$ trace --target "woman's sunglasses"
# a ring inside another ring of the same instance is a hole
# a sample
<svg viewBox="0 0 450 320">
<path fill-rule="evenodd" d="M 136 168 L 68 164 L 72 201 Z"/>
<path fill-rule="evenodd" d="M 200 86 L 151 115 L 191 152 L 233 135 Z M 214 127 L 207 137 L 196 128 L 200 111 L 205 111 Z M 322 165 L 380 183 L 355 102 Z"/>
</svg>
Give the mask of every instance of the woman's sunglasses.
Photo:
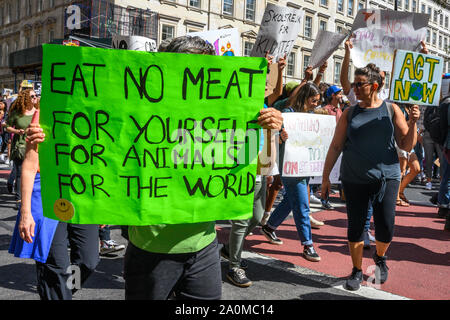
<svg viewBox="0 0 450 320">
<path fill-rule="evenodd" d="M 30 95 L 30 96 L 32 99 L 37 98 L 37 95 Z"/>
<path fill-rule="evenodd" d="M 357 88 L 358 89 L 367 84 L 369 84 L 369 82 L 355 82 L 350 85 L 354 88 Z"/>
</svg>

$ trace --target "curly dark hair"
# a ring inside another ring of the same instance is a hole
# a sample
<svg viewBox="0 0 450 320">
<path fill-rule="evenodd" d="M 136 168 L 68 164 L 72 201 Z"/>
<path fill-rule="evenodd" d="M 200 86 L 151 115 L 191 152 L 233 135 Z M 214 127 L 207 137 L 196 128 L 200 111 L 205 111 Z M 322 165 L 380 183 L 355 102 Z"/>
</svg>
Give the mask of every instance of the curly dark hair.
<svg viewBox="0 0 450 320">
<path fill-rule="evenodd" d="M 378 90 L 376 91 L 381 91 L 383 84 L 383 80 L 381 74 L 380 75 L 381 70 L 375 64 L 371 63 L 369 63 L 369 64 L 362 68 L 357 68 L 355 71 L 355 76 L 363 76 L 367 77 L 369 83 L 377 83 L 378 85 Z"/>
<path fill-rule="evenodd" d="M 24 114 L 26 110 L 30 110 L 34 107 L 39 110 L 39 101 L 35 104 L 33 104 L 30 94 L 30 93 L 35 90 L 29 89 L 20 92 L 10 108 L 10 112 L 14 111 L 19 113 L 22 115 Z"/>
</svg>

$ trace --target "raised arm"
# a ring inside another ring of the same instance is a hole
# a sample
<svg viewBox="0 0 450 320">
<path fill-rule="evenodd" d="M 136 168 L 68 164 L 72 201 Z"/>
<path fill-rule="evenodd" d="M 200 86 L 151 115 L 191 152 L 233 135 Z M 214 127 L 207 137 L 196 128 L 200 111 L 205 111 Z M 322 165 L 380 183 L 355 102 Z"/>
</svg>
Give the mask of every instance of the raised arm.
<svg viewBox="0 0 450 320">
<path fill-rule="evenodd" d="M 324 73 L 327 67 L 327 61 L 325 61 L 325 62 L 321 67 L 320 65 L 319 70 L 313 82 L 317 85 L 315 86 L 319 86 L 323 78 Z"/>
<path fill-rule="evenodd" d="M 350 61 L 350 51 L 353 47 L 351 40 L 351 39 L 353 35 L 352 35 L 346 40 L 345 45 L 345 54 L 340 75 L 340 79 L 341 85 L 343 89 L 343 94 L 348 95 L 351 89 L 351 84 L 348 78 L 348 73 Z"/>
</svg>

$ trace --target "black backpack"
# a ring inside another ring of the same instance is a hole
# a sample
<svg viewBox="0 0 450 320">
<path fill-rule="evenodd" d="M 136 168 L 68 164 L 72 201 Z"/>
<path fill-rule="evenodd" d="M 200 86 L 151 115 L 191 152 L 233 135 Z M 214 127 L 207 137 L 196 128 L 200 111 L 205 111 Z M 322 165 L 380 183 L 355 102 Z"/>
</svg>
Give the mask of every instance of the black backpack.
<svg viewBox="0 0 450 320">
<path fill-rule="evenodd" d="M 426 131 L 428 131 L 432 140 L 440 145 L 442 145 L 447 135 L 443 133 L 441 127 L 441 117 L 440 108 L 435 106 L 428 106 L 424 113 L 424 119 L 423 123 Z"/>
</svg>

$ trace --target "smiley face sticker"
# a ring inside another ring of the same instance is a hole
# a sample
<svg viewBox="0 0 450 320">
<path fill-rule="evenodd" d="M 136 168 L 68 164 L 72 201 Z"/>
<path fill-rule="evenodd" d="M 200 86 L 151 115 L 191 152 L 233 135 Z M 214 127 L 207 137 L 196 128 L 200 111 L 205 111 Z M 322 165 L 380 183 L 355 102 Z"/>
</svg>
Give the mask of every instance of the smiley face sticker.
<svg viewBox="0 0 450 320">
<path fill-rule="evenodd" d="M 65 199 L 59 199 L 55 201 L 54 206 L 54 212 L 57 217 L 61 220 L 66 221 L 71 220 L 74 215 L 74 209 L 73 204 L 69 201 Z"/>
</svg>

